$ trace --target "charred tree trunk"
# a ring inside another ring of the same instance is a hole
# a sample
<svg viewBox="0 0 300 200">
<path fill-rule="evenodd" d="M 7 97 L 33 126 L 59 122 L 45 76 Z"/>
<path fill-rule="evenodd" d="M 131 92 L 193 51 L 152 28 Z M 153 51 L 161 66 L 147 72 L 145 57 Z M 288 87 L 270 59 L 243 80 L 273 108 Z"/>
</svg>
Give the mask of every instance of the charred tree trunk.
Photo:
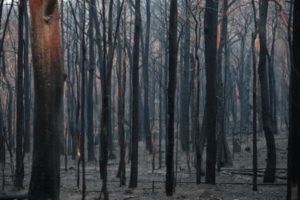
<svg viewBox="0 0 300 200">
<path fill-rule="evenodd" d="M 300 93 L 299 89 L 300 81 L 300 61 L 298 57 L 300 54 L 300 1 L 294 0 L 293 23 L 293 31 L 292 54 L 292 63 L 290 79 L 289 98 L 289 129 L 288 152 L 288 191 L 287 200 L 292 200 L 291 191 L 290 193 L 292 187 L 295 186 L 298 188 L 297 199 L 300 199 L 300 175 L 299 171 L 300 165 L 300 156 L 299 152 L 300 148 L 300 129 L 299 125 L 300 121 L 300 104 L 299 106 L 300 98 Z"/>
<path fill-rule="evenodd" d="M 276 152 L 274 134 L 274 128 L 272 125 L 272 118 L 270 106 L 270 91 L 268 85 L 268 79 L 267 66 L 269 64 L 267 60 L 268 51 L 267 53 L 266 28 L 268 8 L 268 1 L 260 0 L 259 5 L 259 13 L 260 19 L 258 25 L 259 36 L 260 44 L 260 50 L 259 57 L 258 70 L 261 88 L 262 115 L 263 125 L 267 146 L 267 164 L 264 178 L 264 182 L 275 182 L 276 164 Z"/>
<path fill-rule="evenodd" d="M 226 136 L 225 118 L 226 113 L 227 97 L 227 92 L 226 88 L 227 82 L 227 71 L 229 63 L 228 62 L 228 50 L 227 46 L 228 34 L 228 18 L 227 14 L 228 10 L 228 1 L 224 0 L 223 3 L 222 19 L 221 23 L 220 42 L 218 52 L 218 77 L 217 82 L 218 100 L 217 123 L 217 127 L 216 125 L 217 130 L 216 135 L 217 133 L 217 165 L 219 170 L 224 166 L 232 166 L 232 161 L 231 154 L 229 150 L 227 141 Z M 223 80 L 223 48 L 224 50 L 224 58 L 225 62 L 224 63 L 224 83 Z"/>
<path fill-rule="evenodd" d="M 89 3 L 89 27 L 88 31 L 89 43 L 89 76 L 87 92 L 87 128 L 88 150 L 88 161 L 94 161 L 95 159 L 94 142 L 94 110 L 93 91 L 94 87 L 95 67 L 95 55 L 94 50 L 95 52 L 94 45 L 94 23 L 95 11 L 96 3 L 95 5 L 95 0 L 91 0 Z"/>
<path fill-rule="evenodd" d="M 123 53 L 124 53 L 123 58 L 121 55 L 122 62 L 120 62 L 119 71 L 119 78 L 118 85 L 119 83 L 118 96 L 118 129 L 119 135 L 120 155 L 120 160 L 119 165 L 118 176 L 120 179 L 120 185 L 125 185 L 126 183 L 126 168 L 125 155 L 126 151 L 125 142 L 125 131 L 124 127 L 125 115 L 125 104 L 126 74 L 126 68 L 125 49 Z"/>
<path fill-rule="evenodd" d="M 13 107 L 14 97 L 12 89 L 10 85 L 8 83 L 8 95 L 7 112 L 7 122 L 8 138 L 8 143 L 11 149 L 12 148 L 13 150 L 15 143 L 14 144 L 13 132 Z"/>
<path fill-rule="evenodd" d="M 122 45 L 120 34 L 118 37 L 119 48 L 118 49 L 118 66 L 117 70 L 118 88 L 118 120 L 117 118 L 118 124 L 119 145 L 120 147 L 120 157 L 119 166 L 118 170 L 117 177 L 120 178 L 120 186 L 126 185 L 126 167 L 125 156 L 126 152 L 125 141 L 125 130 L 124 126 L 125 118 L 125 101 L 126 79 L 126 60 L 125 41 L 123 43 Z M 126 34 L 126 24 L 125 22 L 126 12 L 124 12 L 123 25 L 123 34 L 124 40 L 125 40 Z M 120 8 L 119 1 L 118 3 L 118 4 Z"/>
<path fill-rule="evenodd" d="M 166 146 L 166 183 L 165 187 L 167 196 L 172 196 L 174 192 L 174 188 L 175 184 L 174 179 L 174 133 L 175 103 L 176 87 L 176 81 L 177 59 L 178 50 L 177 43 L 177 18 L 178 18 L 177 14 L 178 10 L 177 5 L 177 0 L 171 0 L 170 5 L 169 29 L 169 72 L 168 89 L 167 93 L 168 97 L 167 104 L 167 124 L 166 131 L 167 135 Z"/>
<path fill-rule="evenodd" d="M 253 90 L 252 96 L 253 104 L 253 110 L 252 114 L 253 126 L 253 164 L 253 188 L 252 186 L 253 191 L 257 191 L 257 144 L 257 97 L 256 91 L 257 87 L 257 72 L 256 68 L 257 68 L 256 60 L 255 41 L 255 40 L 257 36 L 257 28 L 256 9 L 254 0 L 252 0 L 252 4 L 254 17 L 254 32 L 252 35 L 252 44 L 251 42 L 252 48 L 253 76 L 253 86 L 252 84 Z"/>
<path fill-rule="evenodd" d="M 102 97 L 101 123 L 100 132 L 100 157 L 99 161 L 100 169 L 100 176 L 102 180 L 102 185 L 100 197 L 101 198 L 102 193 L 105 200 L 106 200 L 110 197 L 108 197 L 107 184 L 107 173 L 108 151 L 108 139 L 110 118 L 109 111 L 110 113 L 109 106 L 109 100 L 110 96 L 108 85 L 108 80 L 107 73 L 108 69 L 107 62 L 107 47 L 106 34 L 107 36 L 106 29 L 106 23 L 105 10 L 106 6 L 104 0 L 102 0 L 102 10 L 104 14 L 103 15 L 103 34 L 102 38 L 103 42 L 103 52 L 102 69 L 101 73 L 102 77 L 101 81 Z"/>
<path fill-rule="evenodd" d="M 274 61 L 275 57 L 276 39 L 276 35 L 278 24 L 278 18 L 276 15 L 273 23 L 274 23 L 272 30 L 272 41 L 271 48 L 270 63 L 268 66 L 268 71 L 270 96 L 270 104 L 272 123 L 274 134 L 277 134 L 278 130 L 277 119 L 277 105 L 276 107 L 277 102 L 277 98 L 275 80 L 275 71 L 274 66 L 275 68 Z"/>
<path fill-rule="evenodd" d="M 191 37 L 190 28 L 190 14 L 189 7 L 190 2 L 186 1 L 185 10 L 184 8 L 185 16 L 187 21 L 184 25 L 184 30 L 182 44 L 182 55 L 183 55 L 181 64 L 180 68 L 180 106 L 179 127 L 181 147 L 184 152 L 186 153 L 188 159 L 189 155 L 189 136 L 190 136 L 189 132 L 190 116 L 189 118 L 190 96 L 190 82 L 189 84 L 190 78 L 190 35 Z"/>
<path fill-rule="evenodd" d="M 29 26 L 28 11 L 27 6 L 24 6 L 24 23 L 25 27 L 24 46 L 24 119 L 24 149 L 25 153 L 29 153 L 30 151 L 31 145 L 30 141 L 31 137 L 31 97 L 30 90 L 31 92 L 31 82 L 29 60 Z"/>
<path fill-rule="evenodd" d="M 86 0 L 83 0 L 83 2 L 82 29 L 81 38 L 82 36 L 81 49 L 82 53 L 81 68 L 81 120 L 80 141 L 80 158 L 82 166 L 82 200 L 86 199 L 85 198 L 86 189 L 85 170 L 85 137 L 86 127 L 85 129 L 86 121 L 85 119 L 86 113 L 86 72 L 85 62 L 86 56 L 85 37 L 85 33 L 86 13 Z"/>
<path fill-rule="evenodd" d="M 57 0 L 49 0 L 45 1 L 33 0 L 29 2 L 30 6 L 32 44 L 32 52 L 34 72 L 35 97 L 34 116 L 34 143 L 33 154 L 32 171 L 29 192 L 29 199 L 33 200 L 48 199 L 59 200 L 60 176 L 60 153 L 59 149 L 61 129 L 63 122 L 63 92 L 64 72 L 61 55 L 59 12 Z"/>
<path fill-rule="evenodd" d="M 144 123 L 146 142 L 146 147 L 149 152 L 152 153 L 151 134 L 150 130 L 150 126 L 149 99 L 149 58 L 150 38 L 150 29 L 151 19 L 150 4 L 150 0 L 146 0 L 146 12 L 147 16 L 146 25 L 145 46 L 143 64 L 143 75 L 144 85 L 143 83 L 144 89 L 144 116 L 143 114 L 144 119 Z"/>
<path fill-rule="evenodd" d="M 205 182 L 209 184 L 215 184 L 215 180 L 216 154 L 216 117 L 217 111 L 216 107 L 217 99 L 216 87 L 217 69 L 217 35 L 218 13 L 218 0 L 207 0 L 206 4 L 206 8 L 210 8 L 205 10 L 204 25 L 205 47 L 205 55 L 206 77 L 207 82 L 206 85 L 206 104 L 205 102 L 206 110 L 206 131 L 207 139 L 206 162 L 206 175 Z"/>
<path fill-rule="evenodd" d="M 135 3 L 135 19 L 134 34 L 133 55 L 132 62 L 133 60 L 131 81 L 132 83 L 132 89 L 131 115 L 132 119 L 131 142 L 132 148 L 131 161 L 131 170 L 130 177 L 129 188 L 136 188 L 138 183 L 138 151 L 139 129 L 139 52 L 140 36 L 141 26 L 140 28 L 141 23 L 140 4 L 140 0 L 136 0 Z"/>
<path fill-rule="evenodd" d="M 200 91 L 201 87 L 200 70 L 200 63 L 199 52 L 201 37 L 201 30 L 202 26 L 201 19 L 201 13 L 203 12 L 199 12 L 198 16 L 194 15 L 192 15 L 194 19 L 195 23 L 195 45 L 194 52 L 195 62 L 193 82 L 192 93 L 193 91 L 192 101 L 191 101 L 193 108 L 191 111 L 192 123 L 192 140 L 196 140 L 194 141 L 195 149 L 195 155 L 196 165 L 195 163 L 196 171 L 196 183 L 199 184 L 201 183 L 201 167 L 202 155 L 202 151 L 201 147 L 200 147 L 204 140 L 204 138 L 200 131 Z"/>
<path fill-rule="evenodd" d="M 19 191 L 23 187 L 24 173 L 23 148 L 23 133 L 24 113 L 23 92 L 24 88 L 23 87 L 23 67 L 24 69 L 23 62 L 24 51 L 23 44 L 23 28 L 24 12 L 25 0 L 21 0 L 20 2 L 19 0 L 19 12 L 18 33 L 18 60 L 17 81 L 17 114 L 16 141 L 16 174 L 15 185 Z"/>
</svg>

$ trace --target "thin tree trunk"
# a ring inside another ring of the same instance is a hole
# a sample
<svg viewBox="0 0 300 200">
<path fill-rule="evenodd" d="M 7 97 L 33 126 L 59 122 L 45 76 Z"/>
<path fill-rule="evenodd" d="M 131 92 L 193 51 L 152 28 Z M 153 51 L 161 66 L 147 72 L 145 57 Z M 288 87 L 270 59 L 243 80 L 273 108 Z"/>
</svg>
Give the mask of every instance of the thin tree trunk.
<svg viewBox="0 0 300 200">
<path fill-rule="evenodd" d="M 86 187 L 85 172 L 85 134 L 86 130 L 85 128 L 86 122 L 85 118 L 86 110 L 86 82 L 86 77 L 85 58 L 86 54 L 85 39 L 85 33 L 86 13 L 86 0 L 83 0 L 83 13 L 82 18 L 83 16 L 82 23 L 82 38 L 81 47 L 82 53 L 81 74 L 81 117 L 80 146 L 80 153 L 81 153 L 80 157 L 82 164 L 82 200 L 86 199 L 85 198 Z"/>
</svg>

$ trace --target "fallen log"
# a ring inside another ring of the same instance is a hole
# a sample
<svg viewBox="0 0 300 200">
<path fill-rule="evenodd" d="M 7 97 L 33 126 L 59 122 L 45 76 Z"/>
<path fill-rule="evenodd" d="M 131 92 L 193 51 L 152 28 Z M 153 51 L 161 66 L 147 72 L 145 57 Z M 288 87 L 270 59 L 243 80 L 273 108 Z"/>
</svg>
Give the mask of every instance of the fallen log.
<svg viewBox="0 0 300 200">
<path fill-rule="evenodd" d="M 249 172 L 231 172 L 231 174 L 239 175 L 252 176 L 253 176 L 253 173 Z M 276 179 L 280 179 L 285 180 L 288 178 L 286 177 L 280 176 L 276 176 Z M 264 177 L 264 174 L 260 173 L 258 173 L 257 176 L 260 177 Z"/>
<path fill-rule="evenodd" d="M 0 195 L 0 200 L 21 200 L 28 199 L 28 194 L 21 194 L 17 195 Z"/>
</svg>

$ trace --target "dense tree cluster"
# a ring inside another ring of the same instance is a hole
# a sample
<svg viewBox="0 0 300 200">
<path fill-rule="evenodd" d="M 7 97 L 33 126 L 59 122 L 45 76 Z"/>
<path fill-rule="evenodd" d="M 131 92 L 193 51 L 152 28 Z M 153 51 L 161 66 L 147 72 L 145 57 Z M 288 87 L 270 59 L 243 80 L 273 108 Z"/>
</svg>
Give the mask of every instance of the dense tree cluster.
<svg viewBox="0 0 300 200">
<path fill-rule="evenodd" d="M 129 189 L 138 187 L 140 148 L 145 149 L 150 154 L 152 171 L 160 168 L 166 171 L 165 194 L 171 196 L 175 191 L 178 166 L 178 151 L 182 151 L 188 171 L 196 170 L 195 182 L 200 185 L 203 172 L 206 184 L 216 184 L 216 171 L 232 165 L 237 151 L 249 136 L 253 136 L 253 190 L 257 190 L 257 135 L 264 134 L 266 145 L 266 164 L 263 181 L 269 183 L 275 183 L 278 158 L 276 151 L 276 135 L 282 132 L 288 132 L 287 199 L 294 199 L 292 188 L 297 186 L 300 195 L 299 151 L 300 90 L 300 65 L 298 57 L 300 53 L 300 3 L 296 0 L 287 1 L 279 0 L 171 0 L 167 1 L 133 0 L 98 1 L 94 0 L 9 0 L 0 0 L 0 162 L 4 172 L 7 154 L 15 161 L 14 184 L 19 191 L 23 188 L 24 172 L 24 157 L 32 154 L 32 168 L 28 199 L 60 199 L 60 157 L 65 159 L 64 166 L 67 171 L 69 156 L 76 161 L 77 187 L 82 180 L 82 199 L 86 198 L 85 162 L 97 162 L 102 183 L 100 198 L 109 199 L 108 176 L 108 161 L 118 158 L 118 176 L 121 186 L 126 185 L 126 162 L 130 163 Z"/>
</svg>

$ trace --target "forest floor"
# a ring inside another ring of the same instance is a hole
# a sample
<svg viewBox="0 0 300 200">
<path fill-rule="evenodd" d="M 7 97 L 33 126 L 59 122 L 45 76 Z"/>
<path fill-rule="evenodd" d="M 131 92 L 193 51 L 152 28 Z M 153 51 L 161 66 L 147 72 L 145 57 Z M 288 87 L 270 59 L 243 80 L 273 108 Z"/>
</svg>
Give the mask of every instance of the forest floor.
<svg viewBox="0 0 300 200">
<path fill-rule="evenodd" d="M 178 166 L 176 191 L 173 197 L 166 197 L 164 192 L 165 184 L 165 170 L 164 159 L 162 169 L 155 169 L 152 173 L 151 157 L 144 149 L 144 144 L 140 142 L 138 188 L 133 190 L 128 188 L 128 184 L 130 172 L 130 164 L 126 163 L 126 180 L 127 186 L 120 187 L 119 180 L 116 176 L 118 165 L 118 157 L 114 160 L 110 160 L 108 166 L 108 187 L 110 200 L 137 199 L 146 200 L 155 199 L 159 200 L 170 199 L 213 200 L 281 200 L 285 199 L 286 191 L 286 179 L 287 137 L 286 133 L 276 135 L 277 163 L 277 178 L 275 184 L 266 185 L 262 183 L 262 178 L 266 162 L 266 148 L 264 136 L 259 136 L 258 141 L 258 169 L 259 167 L 258 189 L 257 193 L 252 191 L 252 148 L 247 152 L 245 147 L 252 147 L 252 140 L 251 136 L 248 137 L 244 136 L 244 141 L 241 152 L 234 155 L 234 163 L 233 167 L 223 168 L 217 175 L 216 185 L 210 185 L 204 184 L 196 185 L 195 180 L 195 170 L 193 166 L 193 158 L 191 158 L 191 173 L 188 169 L 185 155 L 181 152 L 178 153 Z M 78 189 L 77 183 L 75 162 L 69 156 L 67 171 L 65 171 L 64 156 L 61 159 L 61 200 L 74 200 L 81 199 L 81 184 Z M 101 182 L 99 172 L 98 161 L 86 164 L 86 176 L 87 192 L 86 199 L 95 199 L 99 198 L 101 187 Z M 29 185 L 31 156 L 25 156 L 25 170 L 24 191 L 16 192 L 12 185 L 11 171 L 11 167 L 8 163 L 5 168 L 6 180 L 5 190 L 1 190 L 3 181 L 2 172 L 0 172 L 0 196 L 11 194 L 26 193 Z M 231 138 L 227 138 L 231 149 L 232 143 Z M 115 154 L 118 154 L 118 149 L 116 148 Z M 156 161 L 156 168 L 158 167 L 158 161 Z M 10 161 L 8 156 L 7 161 Z"/>
</svg>

